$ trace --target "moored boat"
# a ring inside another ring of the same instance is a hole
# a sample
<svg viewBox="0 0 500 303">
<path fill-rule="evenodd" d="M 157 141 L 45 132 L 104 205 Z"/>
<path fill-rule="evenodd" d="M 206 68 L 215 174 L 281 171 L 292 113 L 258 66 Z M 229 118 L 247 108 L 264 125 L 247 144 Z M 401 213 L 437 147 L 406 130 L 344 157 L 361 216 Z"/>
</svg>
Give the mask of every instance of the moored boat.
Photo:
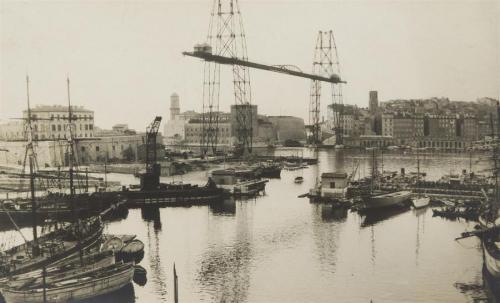
<svg viewBox="0 0 500 303">
<path fill-rule="evenodd" d="M 201 186 L 183 183 L 173 184 L 162 184 L 156 189 L 129 190 L 124 192 L 124 196 L 126 197 L 126 206 L 131 207 L 156 206 L 177 206 L 197 204 L 207 204 L 207 203 L 219 201 L 228 195 L 227 191 L 221 188 L 218 188 L 210 178 L 205 186 Z"/>
<path fill-rule="evenodd" d="M 67 225 L 38 238 L 36 243 L 29 241 L 0 253 L 0 277 L 10 275 L 14 275 L 29 272 L 50 264 L 54 262 L 71 256 L 77 253 L 81 250 L 85 250 L 93 246 L 97 245 L 102 234 L 103 226 L 102 222 L 99 217 L 93 217 L 77 223 Z M 38 245 L 39 255 L 33 255 L 33 248 Z"/>
<path fill-rule="evenodd" d="M 304 179 L 302 176 L 299 176 L 294 179 L 294 183 L 301 184 L 299 183 L 303 183 Z"/>
<path fill-rule="evenodd" d="M 482 243 L 484 254 L 484 263 L 488 271 L 493 278 L 500 281 L 500 242 L 498 238 L 498 230 L 494 230 L 494 232 L 486 233 L 482 238 Z"/>
<path fill-rule="evenodd" d="M 412 203 L 415 208 L 423 208 L 428 206 L 430 202 L 430 199 L 431 198 L 423 196 L 425 197 L 416 197 L 412 199 Z"/>
<path fill-rule="evenodd" d="M 101 251 L 83 256 L 81 260 L 78 258 L 71 261 L 47 267 L 44 274 L 42 269 L 40 269 L 26 273 L 7 277 L 0 279 L 0 289 L 6 287 L 16 288 L 31 284 L 42 283 L 44 277 L 47 284 L 48 283 L 68 277 L 94 271 L 103 267 L 106 267 L 115 264 L 115 257 L 112 251 Z"/>
<path fill-rule="evenodd" d="M 118 263 L 89 272 L 54 281 L 19 287 L 7 287 L 2 290 L 2 294 L 7 302 L 12 303 L 41 303 L 45 302 L 58 303 L 81 300 L 95 297 L 110 293 L 122 288 L 131 283 L 134 273 L 134 263 Z"/>
<path fill-rule="evenodd" d="M 223 169 L 224 170 L 216 170 L 212 171 L 212 178 L 217 187 L 217 188 L 227 190 L 231 195 L 238 196 L 251 196 L 256 195 L 265 190 L 266 183 L 270 180 L 255 177 L 255 176 L 252 170 Z"/>
<path fill-rule="evenodd" d="M 372 194 L 363 198 L 364 205 L 365 209 L 372 209 L 390 207 L 399 205 L 406 201 L 410 199 L 411 195 L 411 191 L 398 191 L 394 192 L 378 194 Z"/>
</svg>

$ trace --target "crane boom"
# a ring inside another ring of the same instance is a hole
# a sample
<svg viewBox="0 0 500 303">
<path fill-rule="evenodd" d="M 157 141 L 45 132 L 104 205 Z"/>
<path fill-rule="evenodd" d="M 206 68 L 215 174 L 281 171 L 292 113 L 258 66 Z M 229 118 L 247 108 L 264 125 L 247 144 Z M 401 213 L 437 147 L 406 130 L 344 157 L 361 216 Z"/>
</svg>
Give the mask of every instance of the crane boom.
<svg viewBox="0 0 500 303">
<path fill-rule="evenodd" d="M 290 69 L 283 66 L 275 66 L 263 64 L 235 58 L 226 57 L 218 55 L 214 55 L 210 52 L 204 51 L 195 51 L 193 52 L 184 52 L 181 54 L 188 56 L 200 58 L 206 61 L 210 61 L 215 62 L 220 64 L 233 65 L 239 65 L 259 69 L 280 73 L 282 73 L 294 76 L 325 82 L 334 83 L 334 84 L 341 83 L 347 83 L 342 80 L 336 75 L 331 75 L 330 77 L 326 77 L 302 72 Z"/>
</svg>

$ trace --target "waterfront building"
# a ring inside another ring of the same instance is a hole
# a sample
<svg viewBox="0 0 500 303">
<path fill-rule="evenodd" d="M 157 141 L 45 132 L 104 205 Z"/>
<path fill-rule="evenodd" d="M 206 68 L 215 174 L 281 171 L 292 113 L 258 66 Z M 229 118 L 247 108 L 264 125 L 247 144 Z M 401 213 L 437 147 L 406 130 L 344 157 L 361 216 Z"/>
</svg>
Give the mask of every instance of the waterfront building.
<svg viewBox="0 0 500 303">
<path fill-rule="evenodd" d="M 31 109 L 31 113 L 33 132 L 33 139 L 39 141 L 64 139 L 68 137 L 68 110 L 67 106 L 57 105 L 38 105 Z M 94 137 L 94 112 L 79 106 L 72 106 L 72 121 L 75 126 L 73 137 L 77 138 L 90 138 Z M 16 121 L 14 122 L 8 122 L 0 125 L 0 138 L 3 140 L 25 140 L 24 121 Z M 22 116 L 25 121 L 28 117 L 27 110 L 24 110 Z"/>
<path fill-rule="evenodd" d="M 203 129 L 203 120 L 201 116 L 190 119 L 185 125 L 185 137 L 184 144 L 190 146 L 195 146 L 199 147 L 202 143 Z M 218 113 L 217 137 L 218 145 L 228 147 L 233 146 L 233 137 L 231 131 L 232 130 L 231 123 L 231 114 L 227 113 Z"/>
<path fill-rule="evenodd" d="M 415 141 L 414 117 L 407 114 L 396 114 L 393 118 L 393 136 L 394 140 L 397 145 L 410 145 Z"/>
<path fill-rule="evenodd" d="M 388 136 L 392 137 L 393 136 L 394 128 L 393 126 L 394 116 L 393 114 L 384 113 L 383 115 L 382 113 L 382 135 L 384 136 Z"/>
<path fill-rule="evenodd" d="M 287 140 L 303 141 L 306 140 L 306 136 L 304 120 L 301 118 L 290 116 L 268 116 L 269 121 L 272 123 L 276 133 L 276 140 L 281 143 L 285 142 Z"/>
<path fill-rule="evenodd" d="M 5 141 L 20 141 L 25 140 L 25 135 L 24 122 L 22 121 L 5 121 L 0 123 L 0 140 Z"/>
<path fill-rule="evenodd" d="M 239 125 L 243 120 L 247 123 L 246 127 L 249 128 L 251 127 L 252 135 L 255 138 L 257 134 L 257 120 L 258 118 L 257 105 L 247 104 L 233 104 L 230 108 L 230 114 L 231 134 L 237 138 L 237 130 L 244 126 Z M 242 117 L 239 117 L 236 115 L 244 113 Z"/>
<path fill-rule="evenodd" d="M 48 140 L 63 139 L 68 137 L 68 107 L 60 105 L 38 105 L 31 109 L 32 124 L 35 140 Z M 72 118 L 72 122 L 75 126 L 75 133 L 72 135 L 76 138 L 90 138 L 94 137 L 94 112 L 90 110 L 86 109 L 81 106 L 71 106 Z M 23 110 L 23 118 L 27 120 L 28 114 L 27 110 Z"/>
</svg>

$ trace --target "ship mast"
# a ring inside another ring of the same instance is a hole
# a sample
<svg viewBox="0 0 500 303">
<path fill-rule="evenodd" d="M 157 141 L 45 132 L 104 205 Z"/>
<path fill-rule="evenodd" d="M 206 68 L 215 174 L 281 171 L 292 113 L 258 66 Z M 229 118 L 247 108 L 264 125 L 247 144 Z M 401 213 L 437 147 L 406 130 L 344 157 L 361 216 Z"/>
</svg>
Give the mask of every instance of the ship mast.
<svg viewBox="0 0 500 303">
<path fill-rule="evenodd" d="M 80 262 L 83 267 L 83 252 L 81 246 L 80 221 L 76 214 L 75 186 L 74 185 L 74 162 L 73 164 L 74 156 L 74 141 L 73 134 L 72 113 L 70 93 L 70 81 L 67 77 L 67 87 L 68 109 L 68 129 L 69 133 L 68 144 L 68 162 L 69 166 L 70 198 L 72 203 L 72 207 L 73 217 L 75 221 L 76 227 L 76 237 L 78 242 Z"/>
<path fill-rule="evenodd" d="M 37 229 L 37 205 L 35 197 L 34 159 L 35 155 L 33 147 L 33 131 L 31 121 L 30 97 L 29 90 L 29 78 L 30 77 L 26 76 L 27 100 L 27 116 L 26 123 L 27 145 L 26 147 L 28 155 L 29 160 L 30 182 L 31 203 L 32 213 L 32 223 L 33 243 L 32 252 L 33 256 L 38 256 L 39 254 L 38 238 Z"/>
</svg>

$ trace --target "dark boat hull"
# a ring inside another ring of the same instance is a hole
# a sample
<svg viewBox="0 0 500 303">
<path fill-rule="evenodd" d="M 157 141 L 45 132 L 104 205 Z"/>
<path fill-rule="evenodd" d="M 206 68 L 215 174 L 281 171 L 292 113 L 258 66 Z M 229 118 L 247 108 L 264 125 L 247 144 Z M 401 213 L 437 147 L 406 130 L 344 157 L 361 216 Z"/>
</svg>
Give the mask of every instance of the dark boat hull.
<svg viewBox="0 0 500 303">
<path fill-rule="evenodd" d="M 133 208 L 137 207 L 158 206 L 156 207 L 174 206 L 178 206 L 201 205 L 213 202 L 220 201 L 229 195 L 227 192 L 218 188 L 209 188 L 201 187 L 199 188 L 180 190 L 163 190 L 141 191 L 134 191 L 124 192 L 126 199 L 126 206 Z"/>
</svg>

